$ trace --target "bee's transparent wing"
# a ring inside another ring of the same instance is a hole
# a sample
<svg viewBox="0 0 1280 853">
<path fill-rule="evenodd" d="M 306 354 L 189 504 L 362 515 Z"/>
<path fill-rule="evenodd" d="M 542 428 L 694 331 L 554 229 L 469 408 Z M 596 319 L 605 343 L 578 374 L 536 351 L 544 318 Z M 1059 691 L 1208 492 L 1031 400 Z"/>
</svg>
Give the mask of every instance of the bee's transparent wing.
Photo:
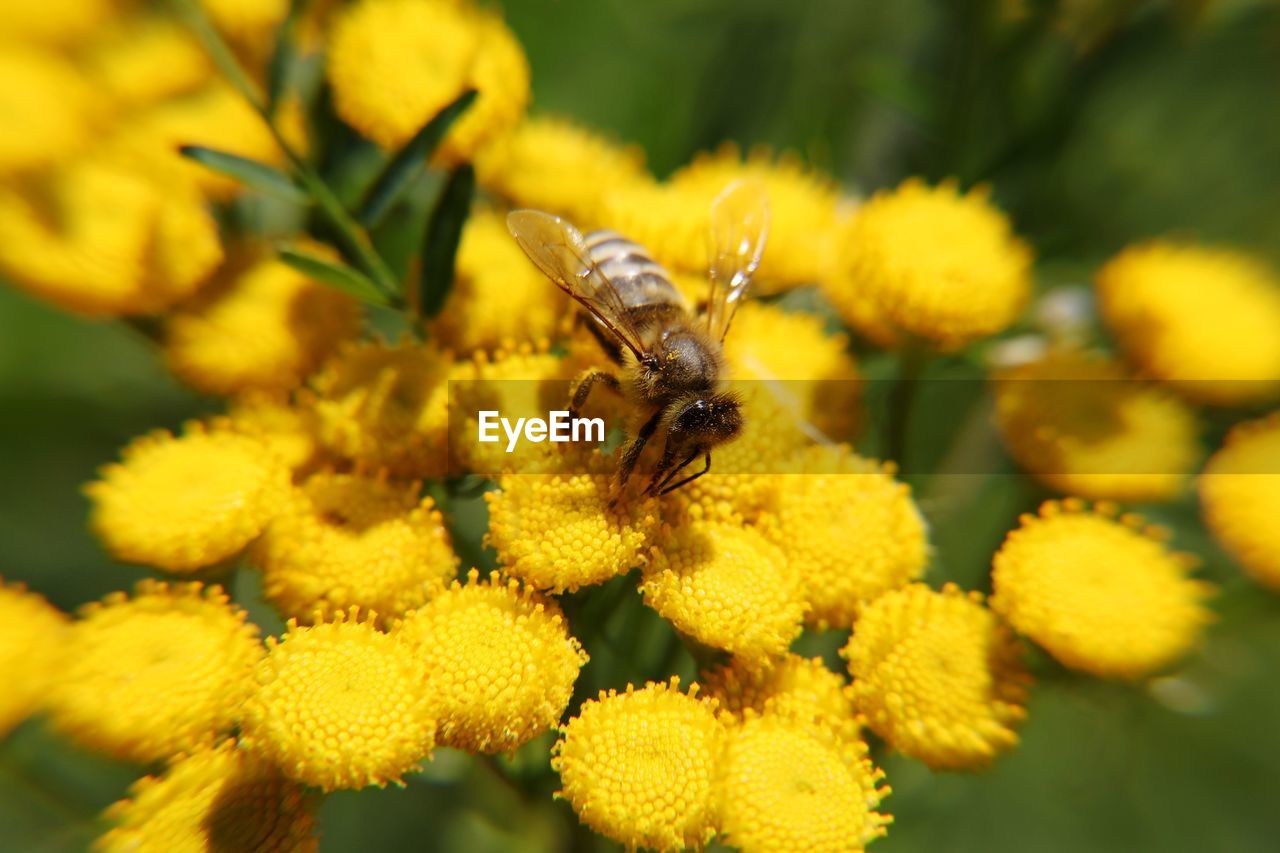
<svg viewBox="0 0 1280 853">
<path fill-rule="evenodd" d="M 714 340 L 723 340 L 739 303 L 744 295 L 759 264 L 767 238 L 770 216 L 767 195 L 763 185 L 756 181 L 738 180 L 726 187 L 711 203 L 711 246 L 710 291 L 706 311 L 708 331 Z"/>
<path fill-rule="evenodd" d="M 572 225 L 560 217 L 539 210 L 513 210 L 507 217 L 508 228 L 524 252 L 548 278 L 584 307 L 639 358 L 642 354 L 642 344 L 634 326 L 627 317 L 624 302 L 613 285 L 592 260 L 582 234 Z"/>
</svg>

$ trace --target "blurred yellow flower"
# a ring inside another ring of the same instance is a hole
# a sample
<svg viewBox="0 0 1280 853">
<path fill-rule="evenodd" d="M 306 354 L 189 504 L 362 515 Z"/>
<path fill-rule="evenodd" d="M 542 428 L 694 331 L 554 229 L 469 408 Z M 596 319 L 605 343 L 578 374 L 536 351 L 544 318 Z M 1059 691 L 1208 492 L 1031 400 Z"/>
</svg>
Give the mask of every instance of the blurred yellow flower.
<svg viewBox="0 0 1280 853">
<path fill-rule="evenodd" d="M 0 267 L 13 283 L 68 310 L 93 315 L 144 314 L 157 312 L 193 292 L 223 259 L 217 226 L 198 193 L 179 180 L 163 184 L 139 171 L 94 158 L 70 163 L 34 187 L 0 187 Z"/>
<path fill-rule="evenodd" d="M 281 613 L 307 623 L 355 605 L 377 612 L 385 619 L 397 617 L 427 601 L 433 583 L 453 578 L 458 562 L 442 519 L 430 497 L 419 498 L 420 482 L 389 482 L 387 478 L 320 472 L 294 488 L 251 551 L 252 558 L 262 570 L 263 594 Z"/>
<path fill-rule="evenodd" d="M 303 401 L 315 414 L 318 434 L 329 449 L 373 472 L 383 468 L 400 477 L 441 477 L 448 471 L 448 380 L 452 366 L 450 358 L 433 346 L 406 341 L 394 346 L 375 341 L 347 346 L 311 380 L 312 391 Z"/>
<path fill-rule="evenodd" d="M 1206 404 L 1234 405 L 1276 397 L 1280 390 L 1280 279 L 1259 260 L 1229 249 L 1157 241 L 1128 247 L 1097 272 L 1096 284 L 1101 314 L 1123 350 L 1143 374 L 1168 382 L 1190 400 Z"/>
<path fill-rule="evenodd" d="M 48 704 L 53 725 L 77 742 L 117 758 L 143 763 L 162 760 L 213 742 L 239 720 L 244 702 L 253 690 L 253 669 L 263 652 L 256 628 L 216 585 L 205 589 L 200 583 L 167 584 L 146 580 L 139 583 L 132 597 L 118 592 L 85 607 L 69 631 L 66 652 L 57 678 L 49 687 Z"/>
<path fill-rule="evenodd" d="M 865 747 L 833 742 L 822 729 L 775 716 L 748 717 L 744 723 L 729 732 L 717 783 L 718 810 L 726 842 L 746 853 L 773 851 L 861 851 L 868 842 L 883 835 L 891 818 L 874 811 L 889 789 L 878 786 L 884 775 L 865 758 Z"/>
<path fill-rule="evenodd" d="M 4 690 L 0 695 L 0 740 L 44 703 L 50 683 L 58 677 L 67 637 L 67 618 L 41 596 L 26 590 L 22 585 L 4 583 L 0 577 L 0 673 L 4 673 Z"/>
<path fill-rule="evenodd" d="M 474 568 L 465 587 L 457 582 L 409 615 L 395 630 L 416 648 L 427 669 L 427 686 L 436 708 L 438 744 L 475 752 L 510 753 L 539 734 L 556 725 L 569 702 L 580 669 L 588 659 L 577 640 L 571 637 L 559 607 L 551 600 L 522 587 L 516 580 L 502 581 L 495 572 L 482 584 Z"/>
<path fill-rule="evenodd" d="M 1114 508 L 1103 504 L 1091 511 L 1081 501 L 1044 503 L 1038 515 L 1023 515 L 1020 527 L 1010 533 L 993 561 L 991 607 L 1004 616 L 1017 631 L 1029 637 L 1067 666 L 1104 677 L 1138 678 L 1178 660 L 1196 643 L 1210 615 L 1203 603 L 1213 588 L 1186 575 L 1196 561 L 1189 555 L 1170 552 L 1161 540 L 1162 532 L 1144 527 L 1137 516 L 1114 517 Z"/>
<path fill-rule="evenodd" d="M 0 44 L 0 113 L 5 119 L 0 124 L 0 177 L 63 163 L 86 147 L 92 140 L 96 125 L 104 118 L 105 104 L 96 97 L 89 82 L 70 61 L 55 53 L 9 44 Z"/>
<path fill-rule="evenodd" d="M 821 658 L 806 658 L 789 653 L 783 658 L 759 666 L 736 658 L 705 675 L 701 681 L 709 697 L 717 699 L 720 708 L 731 714 L 735 722 L 740 723 L 754 715 L 781 718 L 800 727 L 814 726 L 851 744 L 860 741 L 860 723 L 852 698 L 852 690 L 842 677 L 828 669 Z"/>
<path fill-rule="evenodd" d="M 225 431 L 209 430 L 193 423 L 180 438 L 161 431 L 134 440 L 122 453 L 122 462 L 104 466 L 99 479 L 84 487 L 92 503 L 90 526 L 115 559 L 185 573 L 211 565 L 236 555 L 263 530 L 285 496 L 289 478 L 282 464 L 267 452 L 265 445 L 249 437 Z"/>
<path fill-rule="evenodd" d="M 1198 480 L 1198 488 L 1205 525 L 1223 547 L 1258 581 L 1280 592 L 1280 527 L 1275 523 L 1280 517 L 1280 411 L 1262 419 L 1237 426 L 1229 435 L 1224 446 L 1214 454 Z"/>
<path fill-rule="evenodd" d="M 1171 500 L 1181 494 L 1200 455 L 1196 415 L 1178 399 L 1126 376 L 1120 365 L 1094 354 L 1059 350 L 1043 358 L 999 372 L 994 376 L 995 422 L 1005 446 L 1022 467 L 1050 488 L 1087 498 L 1135 501 Z"/>
<path fill-rule="evenodd" d="M 232 401 L 227 414 L 211 419 L 211 428 L 227 430 L 253 438 L 265 445 L 291 472 L 299 472 L 315 461 L 318 451 L 318 442 L 310 410 L 292 405 L 286 398 L 270 394 L 250 393 L 241 396 Z"/>
<path fill-rule="evenodd" d="M 563 790 L 558 794 L 571 804 L 580 820 L 594 830 L 630 848 L 645 847 L 660 850 L 699 848 L 714 835 L 713 779 L 725 732 L 709 704 L 678 691 L 678 678 L 668 683 L 652 683 L 639 690 L 601 692 L 599 699 L 586 701 L 563 729 L 563 736 L 553 748 L 552 766 L 560 775 Z"/>
<path fill-rule="evenodd" d="M 815 447 L 797 454 L 787 475 L 776 477 L 773 509 L 762 517 L 761 530 L 787 554 L 789 561 L 797 567 L 802 598 L 809 603 L 808 621 L 819 628 L 852 626 L 861 607 L 885 592 L 905 585 L 923 574 L 929 553 L 925 523 L 906 485 L 895 480 L 892 466 L 855 456 L 845 447 Z"/>
<path fill-rule="evenodd" d="M 672 274 L 689 273 L 705 277 L 709 264 L 709 241 L 711 232 L 709 206 L 714 194 L 707 195 L 701 187 L 681 187 L 641 178 L 635 181 L 604 188 L 599 203 L 600 225 L 618 232 L 646 248 L 655 260 L 666 267 Z"/>
<path fill-rule="evenodd" d="M 28 0 L 0 0 L 0 42 L 23 43 L 35 43 L 45 45 L 73 46 L 88 39 L 105 23 L 115 16 L 121 4 L 120 0 L 43 0 L 39 3 Z"/>
<path fill-rule="evenodd" d="M 429 756 L 434 744 L 435 725 L 425 684 L 425 668 L 414 647 L 374 628 L 371 615 L 363 621 L 354 607 L 348 615 L 338 611 L 332 621 L 302 628 L 292 619 L 282 640 L 268 639 L 268 653 L 257 668 L 258 689 L 246 705 L 242 728 L 244 745 L 282 769 L 291 778 L 326 791 L 395 782 Z"/>
<path fill-rule="evenodd" d="M 260 49 L 273 42 L 276 31 L 289 12 L 290 0 L 198 0 L 212 22 L 225 37 L 234 44 L 249 49 Z"/>
<path fill-rule="evenodd" d="M 758 660 L 785 653 L 799 633 L 806 608 L 799 591 L 798 569 L 782 549 L 767 540 L 757 529 L 730 523 L 714 522 L 663 530 L 661 545 L 654 547 L 640 587 L 647 603 L 682 632 L 707 645 L 725 650 L 747 659 Z"/>
<path fill-rule="evenodd" d="M 213 79 L 214 71 L 207 56 L 192 33 L 178 21 L 171 18 L 141 14 L 122 18 L 99 34 L 87 51 L 86 61 L 94 80 L 124 107 L 136 108 L 193 91 Z"/>
<path fill-rule="evenodd" d="M 243 267 L 233 263 L 216 284 L 166 319 L 163 336 L 163 352 L 167 365 L 180 379 L 204 393 L 228 395 L 252 390 L 282 391 L 294 388 L 346 339 L 356 336 L 360 327 L 360 306 L 349 296 L 310 279 L 280 261 L 268 258 L 256 260 Z"/>
<path fill-rule="evenodd" d="M 998 753 L 1013 747 L 1019 741 L 1014 729 L 1026 716 L 1024 705 L 1030 679 L 1020 663 L 1021 649 L 1014 637 L 974 592 L 966 594 L 950 583 L 937 593 L 923 584 L 914 584 L 878 597 L 863 609 L 849 642 L 841 651 L 852 676 L 855 703 L 871 728 L 897 750 L 940 770 L 972 769 L 988 764 Z"/>
<path fill-rule="evenodd" d="M 827 289 L 836 309 L 852 324 L 862 309 L 855 303 L 869 298 L 876 312 L 896 331 L 945 349 L 956 349 L 972 340 L 999 332 L 1012 323 L 1029 296 L 1031 251 L 1013 232 L 1007 217 L 992 204 L 985 188 L 962 193 L 951 181 L 932 187 L 912 178 L 893 190 L 877 193 L 857 211 L 841 238 L 849 279 L 841 281 L 842 290 Z"/>
<path fill-rule="evenodd" d="M 206 748 L 175 760 L 160 776 L 145 776 L 130 788 L 129 797 L 110 806 L 102 816 L 113 826 L 94 843 L 94 849 L 103 853 L 213 853 L 235 850 L 256 851 L 263 853 L 308 853 L 317 849 L 315 813 L 318 801 L 297 783 L 284 778 L 278 770 L 237 747 L 233 739 L 213 748 Z"/>
<path fill-rule="evenodd" d="M 530 69 L 522 46 L 499 15 L 488 9 L 476 8 L 473 13 L 477 42 L 477 50 L 467 84 L 479 92 L 475 102 L 459 119 L 444 139 L 436 156 L 445 165 L 471 160 L 486 146 L 495 143 L 514 129 L 524 115 L 530 98 Z"/>
<path fill-rule="evenodd" d="M 637 147 L 622 145 L 569 119 L 552 116 L 532 116 L 522 121 L 511 134 L 483 151 L 476 161 L 477 177 L 483 186 L 510 201 L 513 206 L 539 209 L 565 216 L 580 228 L 591 228 L 608 224 L 601 219 L 601 196 L 606 190 L 647 179 L 642 151 Z"/>
</svg>

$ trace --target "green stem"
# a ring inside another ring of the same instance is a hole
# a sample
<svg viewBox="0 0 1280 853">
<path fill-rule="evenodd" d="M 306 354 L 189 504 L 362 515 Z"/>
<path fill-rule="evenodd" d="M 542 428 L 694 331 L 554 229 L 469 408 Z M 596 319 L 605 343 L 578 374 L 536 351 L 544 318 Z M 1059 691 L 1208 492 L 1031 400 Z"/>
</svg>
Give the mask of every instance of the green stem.
<svg viewBox="0 0 1280 853">
<path fill-rule="evenodd" d="M 926 352 L 918 346 L 908 344 L 902 351 L 897 377 L 889 399 L 887 448 L 889 458 L 897 464 L 902 475 L 908 475 L 906 454 L 911 416 L 918 384 L 927 358 Z"/>
</svg>

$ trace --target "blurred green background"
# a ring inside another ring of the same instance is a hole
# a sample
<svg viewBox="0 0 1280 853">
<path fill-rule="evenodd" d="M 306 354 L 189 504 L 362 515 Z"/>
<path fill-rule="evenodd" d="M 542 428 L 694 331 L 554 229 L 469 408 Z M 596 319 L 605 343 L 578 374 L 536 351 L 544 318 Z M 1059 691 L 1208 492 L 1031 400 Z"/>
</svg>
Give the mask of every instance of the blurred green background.
<svg viewBox="0 0 1280 853">
<path fill-rule="evenodd" d="M 1041 284 L 1083 283 L 1096 263 L 1130 240 L 1169 233 L 1229 242 L 1280 258 L 1280 8 L 1262 2 L 992 2 L 700 0 L 507 0 L 505 10 L 532 61 L 535 109 L 568 114 L 641 146 L 660 176 L 724 139 L 795 149 L 855 192 L 869 192 L 913 174 L 986 183 L 1038 251 Z M 1222 584 L 1218 619 L 1203 648 L 1181 670 L 1147 688 L 1104 684 L 1043 666 L 1021 747 L 980 775 L 937 775 L 912 762 L 879 754 L 895 791 L 885 805 L 897 821 L 877 851 L 1260 851 L 1277 849 L 1280 773 L 1280 599 L 1256 589 L 1204 538 L 1191 500 L 1148 513 L 1175 528 L 1175 544 L 1205 556 L 1204 576 Z M 82 322 L 0 288 L 0 570 L 69 609 L 132 583 L 142 572 L 110 564 L 84 528 L 86 504 L 78 489 L 132 437 L 217 407 L 168 378 L 146 341 L 121 324 Z M 543 741 L 512 765 L 443 753 L 405 788 L 334 795 L 322 807 L 323 850 L 608 848 L 577 833 L 567 806 L 548 803 L 551 781 L 538 768 Z M 33 721 L 0 745 L 0 850 L 77 850 L 100 830 L 95 817 L 145 769 L 108 762 L 70 748 Z M 1018 515 L 1044 496 L 1009 469 L 989 476 L 915 478 L 937 553 L 928 579 L 982 587 L 991 555 Z M 617 649 L 654 634 L 653 618 L 629 605 L 587 645 L 594 658 L 581 690 L 618 682 Z M 830 652 L 839 637 L 804 640 L 806 650 Z M 536 792 L 524 797 L 507 780 L 527 777 Z M 671 671 L 692 672 L 690 659 L 677 650 Z M 237 596 L 252 604 L 252 578 L 240 579 Z M 623 580 L 601 594 L 629 595 Z M 279 625 L 254 606 L 269 631 Z"/>
</svg>

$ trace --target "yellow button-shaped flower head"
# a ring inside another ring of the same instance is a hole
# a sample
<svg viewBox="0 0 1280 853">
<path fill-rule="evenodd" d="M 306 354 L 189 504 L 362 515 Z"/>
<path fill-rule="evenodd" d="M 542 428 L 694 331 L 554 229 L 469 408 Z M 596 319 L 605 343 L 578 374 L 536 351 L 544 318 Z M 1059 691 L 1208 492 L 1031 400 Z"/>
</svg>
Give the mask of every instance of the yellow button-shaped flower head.
<svg viewBox="0 0 1280 853">
<path fill-rule="evenodd" d="M 777 716 L 802 726 L 813 725 L 851 744 L 859 742 L 860 726 L 850 687 L 841 676 L 827 669 L 821 658 L 805 658 L 789 653 L 785 658 L 760 665 L 737 659 L 716 669 L 703 679 L 703 684 L 710 696 L 738 722 L 757 716 Z"/>
<path fill-rule="evenodd" d="M 231 740 L 217 747 L 205 748 L 175 760 L 162 775 L 144 777 L 131 787 L 128 798 L 113 804 L 103 815 L 114 826 L 98 839 L 93 848 L 104 853 L 209 853 L 216 851 L 251 850 L 266 853 L 303 853 L 316 850 L 316 798 L 297 783 L 282 776 L 279 770 L 240 748 Z"/>
<path fill-rule="evenodd" d="M 766 539 L 757 529 L 732 523 L 712 522 L 665 530 L 656 542 L 640 588 L 647 603 L 679 630 L 703 643 L 754 660 L 784 654 L 801 629 L 805 608 L 800 593 L 796 567 L 781 549 Z"/>
<path fill-rule="evenodd" d="M 333 621 L 302 628 L 292 619 L 282 640 L 268 639 L 268 653 L 257 668 L 258 689 L 246 705 L 242 729 L 245 746 L 270 761 L 296 780 L 327 791 L 397 782 L 429 755 L 434 745 L 435 724 L 425 683 L 425 669 L 415 649 L 398 638 L 377 630 L 371 620 L 360 620 L 354 607 L 349 614 L 336 613 Z"/>
<path fill-rule="evenodd" d="M 0 578 L 0 672 L 5 674 L 5 690 L 0 695 L 0 740 L 43 704 L 49 684 L 57 677 L 67 638 L 67 618 L 41 597 L 16 584 L 4 584 Z"/>
<path fill-rule="evenodd" d="M 140 15 L 123 19 L 97 37 L 87 53 L 88 68 L 95 82 L 109 93 L 115 101 L 126 107 L 141 107 L 195 90 L 212 78 L 215 73 L 209 58 L 190 29 L 172 17 Z"/>
<path fill-rule="evenodd" d="M 974 339 L 997 333 L 1014 321 L 1029 295 L 1031 252 L 1012 232 L 1008 219 L 992 205 L 984 189 L 961 193 L 952 182 L 930 187 L 913 178 L 893 190 L 878 193 L 857 211 L 843 238 L 848 271 L 847 292 L 829 292 L 838 311 L 854 313 L 852 303 L 869 295 L 879 316 L 900 332 L 945 349 L 954 349 Z"/>
<path fill-rule="evenodd" d="M 1224 446 L 1214 454 L 1199 479 L 1198 487 L 1205 524 L 1218 541 L 1259 582 L 1280 591 L 1280 527 L 1275 522 L 1280 516 L 1280 412 L 1266 418 L 1237 426 L 1230 434 Z"/>
<path fill-rule="evenodd" d="M 1019 632 L 1034 640 L 1067 666 L 1104 677 L 1138 678 L 1161 668 L 1183 656 L 1197 641 L 1209 615 L 1203 603 L 1212 588 L 1187 576 L 1195 559 L 1167 550 L 1160 531 L 1144 527 L 1136 516 L 1114 517 L 1114 508 L 1103 504 L 1091 512 L 1079 501 L 1045 503 L 1038 516 L 1024 514 L 1020 527 L 1009 534 L 994 560 L 992 606 Z"/>
<path fill-rule="evenodd" d="M 32 3 L 27 0 L 0 0 L 0 41 L 15 43 L 34 43 L 45 45 L 74 46 L 93 36 L 118 10 L 118 0 L 52 0 L 42 3 Z"/>
<path fill-rule="evenodd" d="M 552 766 L 560 775 L 563 790 L 558 794 L 569 802 L 584 825 L 630 848 L 645 847 L 663 851 L 702 846 L 714 833 L 713 782 L 725 731 L 709 704 L 677 691 L 678 680 L 669 683 L 652 683 L 640 690 L 610 691 L 584 703 L 578 715 L 570 720 L 553 750 Z"/>
<path fill-rule="evenodd" d="M 769 851 L 862 851 L 867 843 L 884 834 L 890 818 L 874 810 L 889 790 L 878 786 L 883 774 L 864 757 L 865 751 L 826 737 L 824 731 L 775 716 L 751 717 L 729 733 L 717 781 L 718 812 L 727 842 L 746 853 Z"/>
<path fill-rule="evenodd" d="M 718 191 L 709 193 L 702 187 L 675 186 L 669 183 L 641 179 L 605 189 L 600 201 L 600 226 L 615 230 L 646 248 L 656 260 L 674 274 L 687 273 L 705 277 L 708 267 L 708 241 L 711 228 L 709 206 Z"/>
<path fill-rule="evenodd" d="M 504 582 L 494 573 L 487 582 L 478 583 L 478 573 L 472 569 L 467 586 L 456 583 L 407 617 L 396 630 L 417 649 L 426 666 L 428 688 L 435 704 L 438 743 L 474 752 L 509 753 L 558 722 L 572 695 L 574 684 L 587 655 L 570 635 L 558 605 L 511 580 Z"/>
<path fill-rule="evenodd" d="M 1259 260 L 1232 250 L 1166 242 L 1153 242 L 1130 247 L 1108 262 L 1097 274 L 1096 285 L 1102 317 L 1128 357 L 1144 374 L 1170 383 L 1187 398 L 1200 403 L 1233 405 L 1280 396 L 1280 315 L 1280 279 Z"/>
<path fill-rule="evenodd" d="M 214 429 L 227 430 L 248 436 L 261 442 L 292 472 L 298 472 L 316 460 L 320 448 L 311 410 L 293 405 L 287 395 L 250 393 L 235 398 L 231 403 L 227 415 L 214 417 L 210 422 Z"/>
<path fill-rule="evenodd" d="M 258 440 L 224 430 L 205 430 L 194 424 L 181 438 L 159 432 L 137 439 L 122 452 L 123 462 L 103 467 L 100 479 L 85 487 L 92 502 L 91 526 L 114 558 L 184 573 L 206 567 L 236 555 L 260 533 L 277 510 L 288 489 L 288 475 L 283 465 Z"/>
<path fill-rule="evenodd" d="M 995 420 L 1005 446 L 1022 467 L 1049 487 L 1078 496 L 1106 500 L 1150 501 L 1171 500 L 1181 494 L 1199 457 L 1198 426 L 1193 411 L 1171 394 L 1126 376 L 1120 366 L 1104 358 L 1085 353 L 1064 351 L 1000 372 L 995 381 Z"/>
<path fill-rule="evenodd" d="M 644 550 L 659 521 L 653 502 L 628 496 L 612 506 L 613 476 L 607 464 L 597 454 L 567 454 L 572 468 L 564 473 L 505 474 L 500 480 L 501 490 L 485 494 L 490 520 L 487 541 L 495 548 L 504 571 L 536 588 L 560 592 L 603 582 L 644 563 Z"/>
<path fill-rule="evenodd" d="M 385 478 L 320 472 L 295 489 L 252 550 L 254 558 L 262 570 L 264 595 L 283 614 L 305 623 L 357 605 L 390 619 L 424 603 L 435 583 L 453 578 L 458 562 L 441 516 L 430 497 L 419 497 L 420 484 L 391 482 Z"/>
<path fill-rule="evenodd" d="M 91 139 L 100 108 L 86 79 L 77 73 L 75 66 L 55 53 L 6 44 L 0 50 L 0 76 L 5 82 L 0 91 L 0 113 L 6 117 L 0 125 L 0 178 L 22 171 L 54 165 L 78 153 Z"/>
<path fill-rule="evenodd" d="M 373 342 L 347 347 L 314 378 L 307 402 L 315 415 L 318 433 L 327 448 L 369 470 L 387 469 L 392 474 L 404 477 L 441 477 L 448 471 L 448 380 L 451 368 L 450 359 L 433 347 L 407 342 L 394 346 Z"/>
<path fill-rule="evenodd" d="M 1021 649 L 1007 628 L 983 605 L 979 593 L 966 594 L 949 584 L 939 593 L 920 583 L 881 596 L 864 608 L 850 640 L 841 652 L 853 677 L 854 699 L 869 726 L 894 748 L 937 769 L 970 769 L 988 764 L 996 754 L 1017 744 L 1014 727 L 1025 718 L 1024 704 L 1029 678 L 1020 662 Z"/>
<path fill-rule="evenodd" d="M 345 340 L 359 331 L 359 307 L 350 296 L 313 281 L 279 261 L 270 259 L 254 262 L 244 269 L 230 270 L 218 287 L 168 318 L 164 332 L 164 356 L 169 367 L 181 379 L 204 393 L 228 395 L 251 391 L 284 391 L 296 387 Z"/>
<path fill-rule="evenodd" d="M 761 526 L 766 535 L 787 553 L 788 559 L 797 567 L 802 596 L 809 604 L 808 622 L 821 627 L 852 625 L 860 607 L 888 590 L 898 588 L 922 576 L 927 559 L 928 549 L 925 525 L 906 485 L 894 479 L 892 467 L 854 455 L 845 448 L 816 447 L 796 455 L 794 473 L 778 477 L 773 511 L 765 514 Z"/>
<path fill-rule="evenodd" d="M 120 592 L 87 606 L 70 629 L 63 665 L 49 692 L 49 706 L 54 725 L 80 743 L 116 757 L 139 762 L 153 762 L 211 743 L 239 720 L 245 700 L 253 690 L 253 668 L 263 655 L 256 628 L 245 621 L 245 612 L 231 605 L 219 587 L 204 589 L 197 583 L 171 585 L 143 580 L 131 598 Z"/>
</svg>

